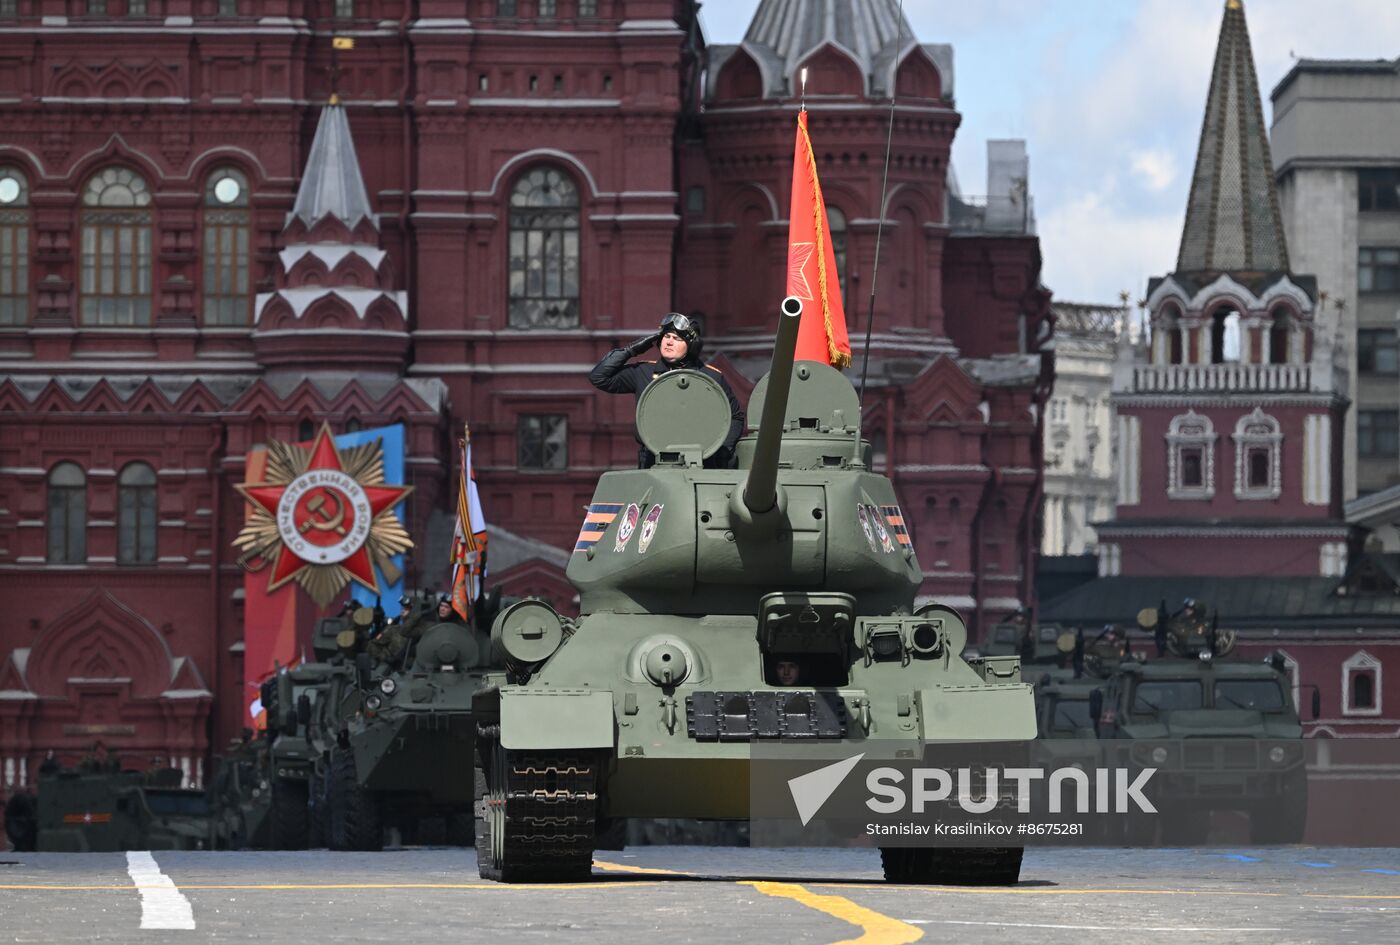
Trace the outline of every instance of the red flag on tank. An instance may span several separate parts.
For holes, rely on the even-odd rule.
[[[833,246],[831,242],[828,218],[807,126],[807,114],[804,108],[798,115],[790,209],[787,293],[802,300],[804,306],[799,328],[796,359],[822,361],[837,367],[845,367],[851,363],[851,353]]]

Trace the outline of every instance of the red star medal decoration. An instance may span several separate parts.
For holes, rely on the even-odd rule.
[[[383,484],[382,448],[378,442],[355,448],[343,455],[334,443],[329,426],[323,425],[309,451],[282,442],[269,445],[268,482],[240,484],[236,487],[253,508],[249,520],[235,542],[250,557],[272,562],[268,592],[296,579],[323,608],[352,580],[378,593],[375,563],[387,562],[388,557],[413,545],[391,509],[412,492],[412,487]]]

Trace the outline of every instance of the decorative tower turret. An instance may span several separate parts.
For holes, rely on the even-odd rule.
[[[332,365],[402,372],[409,344],[406,322],[406,291],[392,289],[394,277],[365,187],[344,107],[334,99],[323,108],[294,205],[283,228],[277,290],[257,296],[254,341],[259,362],[268,367],[306,367]]]
[[[1322,298],[1314,277],[1291,273],[1242,1],[1226,2],[1175,272],[1150,281],[1144,306],[1149,325],[1141,343],[1124,347],[1115,370],[1113,402],[1118,414],[1118,521],[1099,525],[1101,571],[1106,574],[1299,575],[1340,574],[1345,564],[1347,531],[1341,519],[1339,453],[1332,445],[1346,408],[1329,338],[1317,337],[1313,315]]]

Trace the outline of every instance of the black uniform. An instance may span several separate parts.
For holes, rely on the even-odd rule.
[[[627,348],[617,348],[608,353],[591,372],[589,377],[591,384],[600,390],[611,393],[633,393],[639,401],[644,390],[655,377],[670,370],[691,369],[708,371],[720,384],[730,404],[732,420],[729,431],[720,449],[704,463],[707,468],[732,468],[735,462],[734,453],[735,445],[743,432],[745,414],[722,372],[700,360],[688,358],[670,363],[663,360],[628,363],[631,354]],[[655,455],[643,447],[639,452],[639,467],[645,469],[655,464]]]

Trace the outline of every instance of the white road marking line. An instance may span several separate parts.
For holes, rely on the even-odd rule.
[[[899,920],[914,925],[925,925],[936,924],[1067,930],[1082,930],[1134,932],[1264,932],[1285,931],[1281,928],[1252,927],[1180,927],[1176,926],[1156,927],[1106,926],[1007,922],[998,921],[903,919]]]
[[[127,853],[127,866],[129,874],[140,895],[142,903],[141,929],[161,929],[192,930],[196,928],[191,905],[169,877],[162,873],[152,854],[146,851],[132,851]]]

